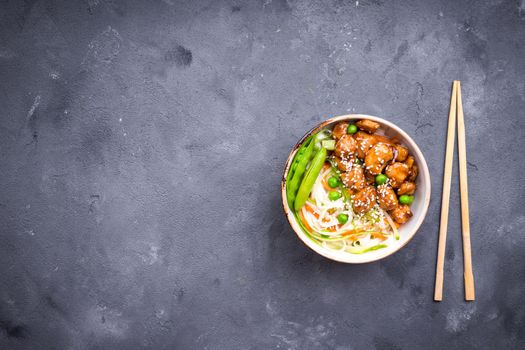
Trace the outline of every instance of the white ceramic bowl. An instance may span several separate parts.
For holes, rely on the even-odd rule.
[[[341,262],[354,264],[365,263],[379,260],[392,254],[404,247],[413,237],[424,220],[429,205],[431,190],[430,176],[425,158],[419,148],[409,135],[397,126],[390,122],[378,117],[358,114],[352,114],[331,118],[319,124],[307,133],[303,137],[294,147],[287,160],[281,184],[282,200],[284,211],[290,224],[297,235],[307,246],[319,254],[329,259]],[[413,156],[419,169],[419,174],[416,180],[417,189],[415,193],[415,197],[411,207],[413,213],[413,217],[399,228],[400,239],[386,248],[361,254],[353,254],[345,252],[340,252],[327,249],[311,240],[302,230],[297,222],[293,213],[287,202],[286,195],[286,178],[292,161],[297,150],[305,139],[311,134],[315,133],[324,128],[329,128],[339,122],[344,121],[359,120],[362,119],[367,119],[375,121],[381,124],[380,130],[388,137],[396,137],[403,145],[409,149],[409,154]]]

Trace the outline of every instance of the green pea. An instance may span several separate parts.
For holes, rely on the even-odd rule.
[[[362,164],[362,161],[358,158],[356,158],[355,161],[356,164]]]
[[[328,196],[330,200],[334,201],[339,199],[341,197],[341,193],[337,191],[331,191],[333,192],[329,192]]]
[[[412,204],[413,200],[414,200],[414,196],[408,195],[403,195],[399,197],[399,202],[402,204],[408,205]]]
[[[333,176],[328,179],[328,183],[329,187],[334,188],[338,187],[340,183],[338,178],[334,176]]]
[[[357,126],[354,124],[349,124],[349,125],[347,129],[347,133],[350,134],[355,134],[358,130]]]
[[[343,213],[342,213],[338,215],[337,218],[340,224],[345,224],[348,220],[348,215]]]
[[[381,185],[385,184],[387,182],[388,178],[387,176],[383,174],[380,174],[376,176],[375,179],[376,184]]]

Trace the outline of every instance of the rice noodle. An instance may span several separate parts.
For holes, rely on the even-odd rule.
[[[397,228],[388,214],[376,205],[371,211],[363,215],[356,215],[353,211],[351,204],[342,196],[336,200],[330,200],[327,191],[322,183],[334,172],[330,167],[321,171],[313,186],[310,197],[305,206],[301,208],[302,217],[311,231],[311,237],[326,249],[351,253],[360,253],[381,248],[390,244],[398,237]],[[337,217],[341,214],[346,214],[349,218],[344,224],[340,224]]]

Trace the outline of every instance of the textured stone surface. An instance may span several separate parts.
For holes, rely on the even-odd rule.
[[[484,349],[525,348],[525,222],[522,177],[525,172],[523,148],[525,121],[525,2],[508,0],[464,1],[209,1],[1,1],[0,11],[0,349],[200,349]],[[297,240],[281,212],[279,185],[283,164],[291,147],[306,130],[327,117],[351,112],[366,113],[385,117],[406,130],[418,142],[428,160],[434,193],[427,219],[415,239],[400,252],[380,262],[356,267],[335,263],[314,254]],[[444,301],[438,304],[432,301],[446,123],[451,80],[462,79],[467,128],[473,257],[475,269],[477,302],[464,303],[457,176],[453,180]]]

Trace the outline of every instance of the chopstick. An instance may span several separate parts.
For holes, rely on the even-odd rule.
[[[446,146],[445,165],[444,169],[441,214],[438,247],[438,252],[436,268],[436,274],[434,296],[435,301],[442,301],[444,260],[446,247],[446,243],[448,218],[451,180],[453,155],[454,150],[456,117],[458,81],[454,81],[452,91],[449,114],[447,140]]]
[[[459,163],[460,185],[461,210],[462,228],[463,249],[464,267],[465,301],[471,301],[475,300],[474,278],[473,277],[471,251],[469,213],[468,193],[467,170],[466,143],[464,117],[463,112],[461,92],[460,82],[458,80],[457,87],[457,116],[458,138],[458,149]]]

